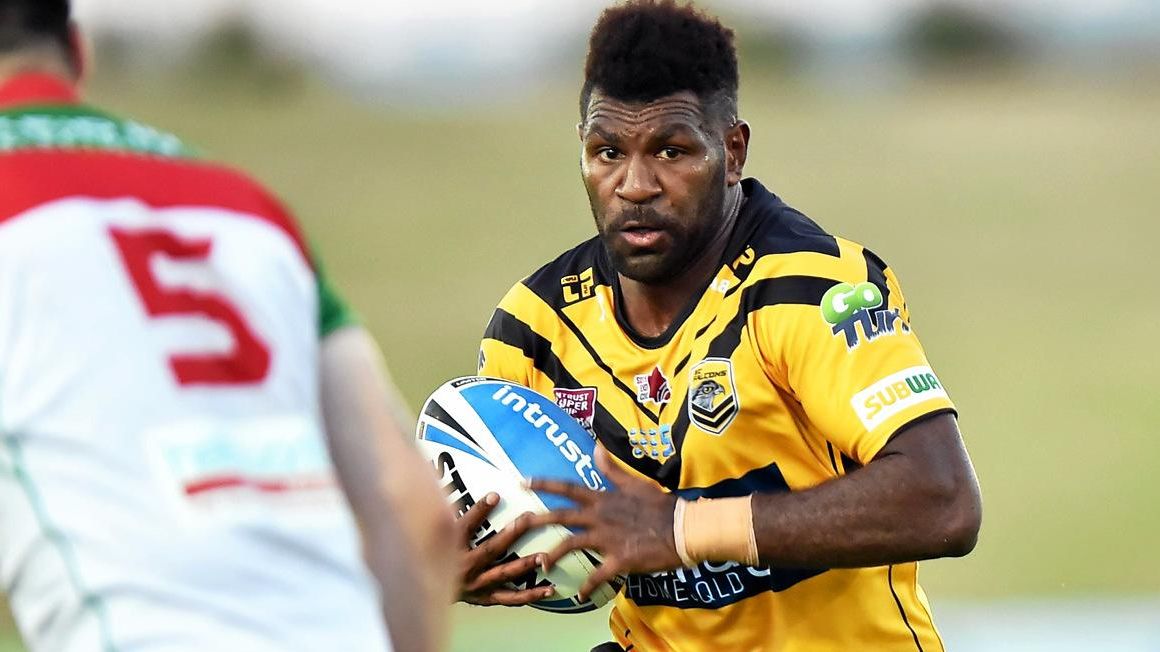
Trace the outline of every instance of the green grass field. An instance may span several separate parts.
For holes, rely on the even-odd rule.
[[[747,170],[832,231],[869,245],[898,271],[926,351],[961,410],[961,422],[983,486],[986,516],[979,546],[968,559],[924,564],[924,584],[937,612],[941,598],[1148,594],[1160,588],[1158,501],[1160,385],[1160,307],[1150,286],[1160,240],[1160,97],[1155,80],[1112,86],[1065,86],[1025,79],[932,83],[887,96],[851,98],[803,88],[782,89],[753,75],[743,83],[742,109],[755,131]],[[250,88],[242,79],[205,88],[164,81],[155,86],[107,75],[91,86],[95,100],[175,131],[213,155],[247,168],[279,191],[298,213],[336,281],[383,344],[394,375],[413,405],[444,379],[473,371],[478,337],[495,303],[511,283],[593,230],[578,178],[572,87],[550,90],[532,101],[476,113],[440,109],[421,116],[392,113],[354,104],[309,83]],[[577,650],[604,637],[603,615],[569,618],[517,610],[458,609],[457,650],[551,649],[540,637],[569,641],[561,650]]]

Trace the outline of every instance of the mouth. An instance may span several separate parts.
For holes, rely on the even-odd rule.
[[[662,229],[633,224],[629,224],[618,230],[619,237],[630,246],[634,248],[647,249],[655,248],[666,235],[666,231]]]

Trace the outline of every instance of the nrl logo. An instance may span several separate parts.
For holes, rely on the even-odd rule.
[[[731,360],[724,358],[707,358],[691,368],[688,398],[688,412],[692,423],[710,434],[721,435],[737,415],[740,407],[739,400],[734,381]]]

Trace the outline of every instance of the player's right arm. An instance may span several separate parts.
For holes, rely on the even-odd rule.
[[[363,556],[377,582],[394,649],[430,651],[443,649],[448,628],[448,608],[457,586],[454,569],[459,560],[459,551],[453,544],[454,526],[428,465],[413,446],[409,433],[414,421],[389,376],[376,343],[329,284],[315,260],[319,294],[320,372],[321,410],[335,471],[357,520],[363,542]]]
[[[443,650],[448,624],[448,608],[455,590],[454,568],[458,562],[458,550],[451,544],[454,528],[429,467],[412,446],[405,421],[407,411],[386,373],[378,349],[370,335],[362,327],[346,325],[328,335],[322,340],[320,364],[322,407],[330,452],[340,481],[360,526],[366,563],[378,582],[385,617],[395,650]]]

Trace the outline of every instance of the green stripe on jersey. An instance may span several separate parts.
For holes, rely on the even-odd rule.
[[[319,299],[319,327],[320,339],[344,327],[358,324],[358,319],[354,312],[333,287],[325,273],[320,260],[316,254],[312,254]]]
[[[177,137],[135,121],[120,119],[86,106],[46,106],[0,112],[0,153],[22,150],[57,149],[124,151],[174,158],[189,158],[196,154]]]

